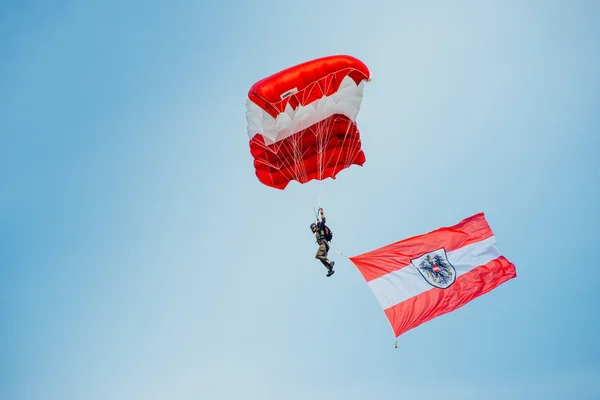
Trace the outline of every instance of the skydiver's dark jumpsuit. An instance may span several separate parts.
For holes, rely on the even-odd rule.
[[[324,228],[323,228],[326,223],[325,216],[320,220],[322,221],[317,222],[317,229],[315,233],[316,241],[319,245],[315,258],[319,259],[328,270],[331,270],[331,265],[327,261],[328,252],[330,248],[327,242],[324,237],[325,235]]]

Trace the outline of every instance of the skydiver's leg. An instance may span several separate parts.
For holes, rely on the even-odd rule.
[[[332,275],[334,272],[333,268],[335,263],[335,262],[326,258],[327,263],[328,261],[328,266],[326,266],[328,270],[328,274],[327,275],[328,277]],[[329,256],[328,255],[328,252],[330,248],[329,244],[327,242],[326,244],[326,248],[325,257]]]
[[[319,259],[329,270],[330,267],[330,262],[327,258],[328,252],[328,250],[325,244],[321,244],[318,249],[317,254],[316,252],[315,258]]]
[[[325,243],[324,243],[320,245],[315,257],[321,261],[323,265],[327,268],[328,272],[327,276],[331,276],[333,273],[333,268],[334,262],[331,261],[327,259],[329,248]]]

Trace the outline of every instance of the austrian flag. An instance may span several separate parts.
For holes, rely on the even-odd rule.
[[[383,309],[390,323],[396,337],[421,324],[441,315],[451,312],[509,280],[516,277],[515,265],[502,256],[496,247],[496,239],[483,214],[479,213],[462,221],[454,226],[444,227],[423,235],[412,237],[354,257],[349,258],[361,273]]]

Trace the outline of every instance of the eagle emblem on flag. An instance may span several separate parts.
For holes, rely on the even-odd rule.
[[[427,282],[433,286],[442,289],[446,289],[454,283],[456,278],[456,271],[453,265],[448,260],[446,252],[444,248],[443,248],[424,254],[417,258],[411,260],[412,265],[416,268]]]

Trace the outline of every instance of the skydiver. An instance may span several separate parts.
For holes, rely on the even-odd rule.
[[[328,270],[327,277],[329,277],[334,274],[333,265],[334,267],[335,262],[330,260],[327,258],[330,247],[327,239],[328,235],[330,240],[332,238],[327,234],[330,233],[329,228],[325,225],[326,219],[324,215],[323,208],[319,208],[321,220],[317,219],[317,223],[312,223],[310,226],[312,232],[315,233],[316,241],[319,245],[315,258],[319,259],[322,263]]]

